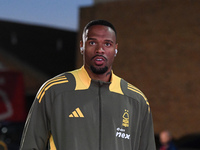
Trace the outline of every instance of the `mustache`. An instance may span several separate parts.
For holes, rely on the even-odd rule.
[[[105,56],[101,55],[96,55],[92,57],[91,60],[95,59],[97,57],[103,57],[106,61],[107,59]]]

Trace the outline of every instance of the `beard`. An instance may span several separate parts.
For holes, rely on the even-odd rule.
[[[93,73],[98,74],[103,74],[107,72],[108,68],[107,66],[106,66],[102,68],[95,68],[94,66],[90,66],[90,70],[91,69]]]

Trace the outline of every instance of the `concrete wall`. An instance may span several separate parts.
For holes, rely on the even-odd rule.
[[[163,129],[170,129],[175,137],[179,137],[187,134],[200,132],[200,116],[200,98],[199,94],[200,88],[200,17],[200,2],[197,0],[157,0],[153,1],[131,2],[127,1],[103,3],[87,8],[81,8],[80,15],[80,28],[79,39],[80,39],[82,30],[86,23],[94,19],[104,19],[108,20],[114,24],[118,32],[119,52],[114,64],[114,72],[142,90],[149,99],[154,120],[155,133],[159,133]],[[81,67],[82,63],[81,56],[78,52],[77,67]]]

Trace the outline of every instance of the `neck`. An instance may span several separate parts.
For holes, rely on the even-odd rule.
[[[98,80],[106,82],[109,82],[111,78],[111,73],[112,75],[111,70],[111,69],[106,72],[103,74],[96,74],[92,72],[90,68],[86,67],[85,68],[85,69],[90,77],[90,78],[94,80]]]

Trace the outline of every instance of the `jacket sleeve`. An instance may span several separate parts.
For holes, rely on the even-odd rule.
[[[153,124],[152,113],[151,115],[150,107],[149,105],[145,105],[144,110],[143,108],[144,113],[144,117],[142,121],[141,135],[140,142],[139,150],[156,150],[155,141],[154,131]]]
[[[47,100],[46,96],[44,96],[40,103],[36,97],[32,105],[27,118],[23,133],[20,146],[20,150],[45,150],[47,145],[50,134],[49,123],[48,110],[46,109],[50,106],[47,105],[46,99]]]

